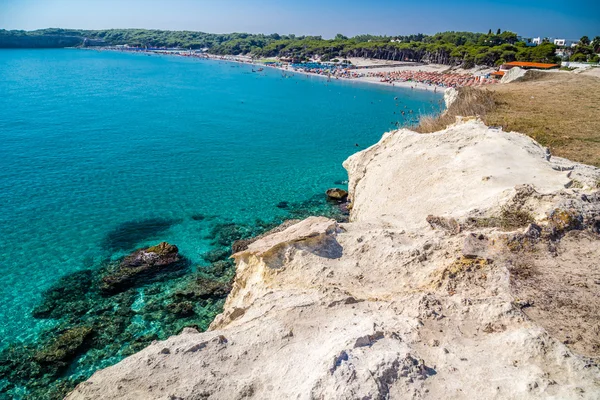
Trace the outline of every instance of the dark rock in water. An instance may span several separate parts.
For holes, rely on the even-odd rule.
[[[80,380],[66,379],[59,379],[77,357],[86,352],[90,345],[93,334],[92,328],[88,326],[76,326],[63,330],[54,328],[55,337],[47,338],[43,334],[39,345],[11,344],[0,353],[0,380],[6,381],[9,385],[0,385],[0,398],[14,398],[5,394],[16,387],[27,386],[28,396],[17,395],[16,398],[47,399],[62,399]]]
[[[242,239],[248,237],[250,234],[250,228],[246,226],[234,223],[219,223],[212,228],[208,239],[212,239],[211,242],[214,245],[218,245],[223,247],[227,247],[231,245],[234,241]]]
[[[276,206],[277,208],[284,209],[289,207],[289,203],[285,201],[281,201],[283,202],[279,202]]]
[[[123,259],[116,269],[106,276],[102,278],[102,282],[100,288],[103,293],[117,293],[139,285],[144,283],[158,274],[172,271],[183,268],[186,264],[185,260],[179,255],[177,247],[164,242],[158,245],[143,249],[138,250]]]
[[[87,342],[93,332],[92,328],[87,326],[80,326],[68,330],[56,338],[47,346],[38,351],[34,354],[33,359],[38,363],[52,369],[61,370],[68,366],[68,362],[84,350]]]
[[[105,367],[107,361],[116,362],[146,347],[154,340],[162,340],[179,333],[186,327],[193,326],[200,331],[206,330],[217,315],[221,312],[235,275],[234,262],[226,256],[234,243],[242,249],[265,232],[274,233],[269,229],[285,229],[288,225],[276,226],[284,220],[280,216],[269,222],[257,220],[254,224],[219,223],[214,225],[209,237],[214,249],[207,258],[212,261],[209,266],[201,267],[197,273],[189,273],[189,261],[179,254],[177,248],[166,243],[133,252],[118,263],[103,262],[99,264],[88,262],[89,270],[76,272],[64,277],[44,293],[33,314],[38,318],[54,318],[56,323],[41,332],[34,342],[8,344],[0,353],[0,398],[61,399],[79,383],[100,367]],[[105,248],[116,250],[135,248],[138,243],[158,235],[178,221],[154,219],[123,224],[108,235],[105,241]],[[320,193],[304,201],[296,203],[288,202],[288,218],[302,219],[316,214],[343,221],[338,202],[329,201]],[[298,221],[290,221],[285,224],[292,224]],[[206,220],[215,218],[207,215]],[[28,394],[22,397],[23,390]]]
[[[348,217],[342,214],[339,205],[340,200],[331,201],[326,197],[321,194],[317,194],[306,200],[299,203],[290,204],[289,213],[293,219],[304,219],[313,216],[322,216],[334,219],[338,222],[348,222]]]
[[[219,261],[226,260],[231,254],[231,252],[222,248],[217,248],[203,254],[203,256],[202,256],[207,262],[212,263]]]
[[[207,218],[202,214],[195,214],[191,216],[191,219],[195,221],[201,221]]]
[[[345,199],[348,195],[348,191],[338,188],[331,188],[326,191],[326,194],[328,198],[336,200],[341,200]]]
[[[211,264],[210,268],[207,269],[207,273],[213,276],[218,277],[224,277],[235,271],[235,267],[234,261],[230,259],[223,260],[217,261]]]
[[[159,218],[151,218],[142,220],[125,222],[118,226],[106,235],[102,245],[105,250],[116,251],[127,251],[135,248],[138,243],[155,238],[166,231],[179,222],[179,220]]]
[[[163,340],[180,332],[185,326],[194,326],[201,331],[205,330],[220,312],[230,290],[235,271],[232,259],[219,260],[202,269],[202,273],[181,274],[189,270],[180,267],[189,265],[189,261],[178,254],[177,248],[166,243],[139,250],[126,257],[119,264],[101,264],[90,270],[75,272],[64,277],[44,293],[34,312],[38,318],[54,318],[57,324],[42,331],[34,342],[10,344],[0,351],[0,398],[20,398],[24,387],[27,391],[28,399],[61,399],[81,381],[86,379],[109,359],[115,362],[146,347],[154,340]],[[260,225],[251,227],[240,226],[226,232],[245,235],[264,228]],[[140,291],[136,288],[144,284],[142,305],[135,301],[140,299]],[[151,327],[139,321],[157,321]]]
[[[173,294],[173,298],[180,301],[183,300],[187,300],[196,301],[211,298],[218,298],[220,297],[225,298],[231,290],[231,281],[223,281],[209,278],[200,274],[196,278],[189,283],[185,288]]]
[[[138,337],[133,340],[128,348],[123,351],[123,356],[126,357],[136,353],[142,350],[148,346],[151,342],[159,339],[158,335],[152,334],[146,335]]]
[[[182,302],[175,302],[167,305],[167,310],[172,313],[179,317],[188,317],[194,315],[194,307],[192,303],[188,301],[184,301]]]
[[[70,314],[77,316],[85,314],[90,307],[88,303],[84,298],[84,294],[91,290],[93,275],[93,271],[89,270],[85,270],[76,272],[61,278],[58,282],[43,294],[41,304],[34,308],[32,314],[34,318],[60,318],[65,316],[63,306],[68,305]]]

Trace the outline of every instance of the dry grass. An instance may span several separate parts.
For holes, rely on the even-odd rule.
[[[459,89],[459,96],[451,105],[445,113],[439,116],[425,116],[420,119],[420,124],[414,129],[418,132],[423,133],[430,133],[444,129],[449,125],[456,121],[456,116],[478,116],[482,117],[496,107],[491,91],[465,87]]]
[[[478,115],[488,126],[502,126],[505,131],[516,131],[529,135],[541,144],[550,148],[553,155],[588,164],[600,166],[600,81],[599,77],[568,73],[559,73],[529,72],[523,80],[509,84],[495,85],[484,89],[462,88],[457,102],[450,107],[445,115],[437,118],[424,118],[417,130],[424,133],[443,129],[449,124],[454,122],[457,115],[466,116]]]

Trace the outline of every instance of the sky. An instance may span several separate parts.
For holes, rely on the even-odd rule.
[[[600,0],[416,0],[410,1],[400,0],[203,0],[0,0],[0,29],[14,29],[31,30],[51,27],[79,29],[136,28],[200,31],[214,33],[244,32],[251,33],[272,33],[304,35],[320,35],[328,39],[340,33],[350,37],[358,34],[401,35],[420,33],[430,34],[446,31],[461,31],[484,32],[500,29],[512,31],[526,37],[545,37],[577,39],[584,35],[592,37],[600,35]]]

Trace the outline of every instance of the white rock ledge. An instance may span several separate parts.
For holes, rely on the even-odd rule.
[[[410,398],[439,399],[600,399],[600,371],[595,363],[569,349],[517,306],[509,270],[526,256],[507,249],[507,234],[495,228],[465,228],[470,217],[486,218],[511,203],[531,212],[542,227],[549,222],[549,212],[558,204],[580,205],[591,213],[598,211],[589,198],[600,174],[595,168],[547,156],[546,150],[524,135],[492,129],[473,119],[433,134],[421,135],[404,129],[386,134],[379,143],[346,160],[353,203],[351,223],[339,225],[329,219],[313,217],[251,244],[248,249],[234,255],[238,272],[223,312],[203,334],[187,328],[183,333],[152,345],[112,367],[99,371],[66,398],[71,399],[391,399]],[[585,249],[575,252],[566,268],[587,266],[600,252],[599,241],[590,233]],[[540,246],[530,263],[557,260]],[[469,240],[468,257],[463,257],[463,246]],[[512,234],[523,237],[523,228]],[[486,240],[473,241],[482,234]]]

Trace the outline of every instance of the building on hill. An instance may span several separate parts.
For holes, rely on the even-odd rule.
[[[576,45],[577,43],[578,42],[573,40],[567,39],[554,39],[553,42],[556,46],[563,47],[573,47],[574,43]]]

